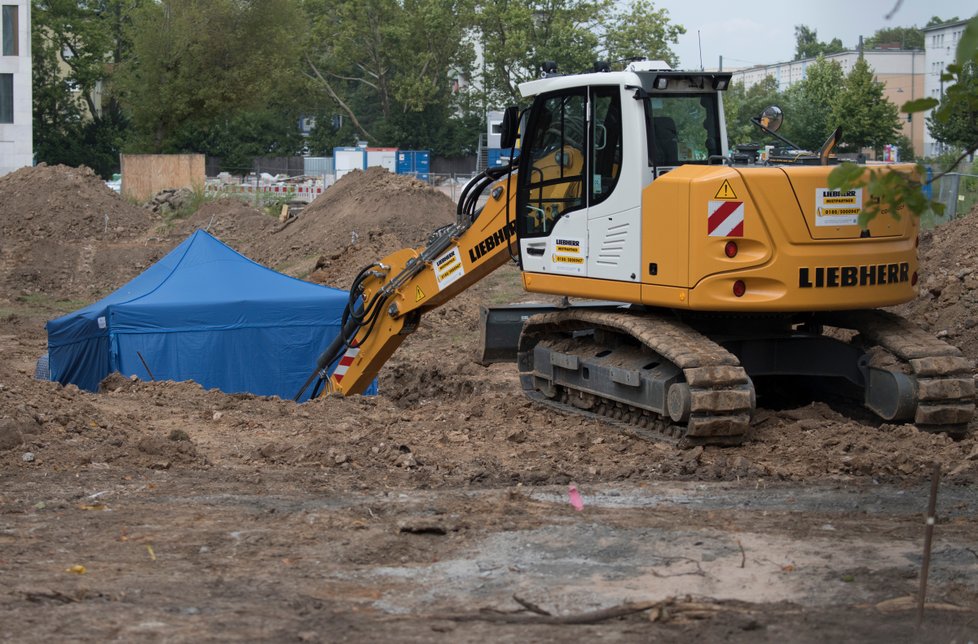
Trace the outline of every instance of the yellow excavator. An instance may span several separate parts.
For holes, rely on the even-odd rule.
[[[728,155],[721,97],[731,74],[678,71],[659,61],[638,61],[621,71],[545,77],[519,86],[532,105],[520,117],[515,107],[506,110],[502,130],[506,148],[519,141],[519,157],[506,167],[487,170],[467,185],[459,201],[457,222],[433,232],[424,246],[400,250],[364,268],[354,280],[340,335],[321,355],[300,396],[315,381],[313,393],[361,394],[426,312],[438,307],[509,261],[517,261],[526,291],[575,298],[575,303],[530,316],[521,311],[515,351],[522,387],[529,397],[557,407],[626,425],[636,433],[689,446],[706,444],[735,445],[745,440],[759,391],[798,380],[831,396],[854,398],[885,421],[915,423],[920,429],[963,435],[975,411],[974,364],[958,350],[896,315],[877,309],[914,299],[918,282],[918,220],[908,213],[882,213],[863,227],[858,216],[870,198],[863,189],[841,191],[828,188],[830,140],[818,156],[784,165],[732,164]],[[912,172],[912,166],[889,166],[891,172]]]

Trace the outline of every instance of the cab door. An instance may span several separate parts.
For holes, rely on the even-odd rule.
[[[529,116],[521,150],[517,207],[517,227],[520,244],[520,260],[523,271],[584,275],[586,270],[587,188],[585,179],[587,175],[589,136],[588,123],[589,109],[587,88],[574,88],[542,95],[537,98]],[[572,244],[559,243],[576,241],[576,253],[569,253]],[[559,230],[565,233],[559,236],[553,233]]]
[[[616,84],[552,92],[538,97],[528,119],[522,149],[517,210],[521,265],[524,271],[573,276],[635,281],[640,253],[640,198],[641,164],[624,156],[626,149],[641,149],[641,137],[631,144],[624,135],[622,88]],[[636,185],[632,191],[621,188],[623,178]],[[639,110],[634,100],[629,99],[629,107]]]

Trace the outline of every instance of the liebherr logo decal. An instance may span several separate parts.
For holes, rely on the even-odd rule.
[[[469,249],[469,254],[470,262],[474,264],[482,257],[497,247],[507,242],[516,232],[516,226],[515,222],[510,222],[481,241],[473,247]]]
[[[799,269],[799,288],[824,288],[885,285],[890,284],[906,283],[910,281],[909,262],[855,266],[823,267],[803,267]]]

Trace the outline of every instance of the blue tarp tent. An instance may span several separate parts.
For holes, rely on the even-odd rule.
[[[275,272],[243,256],[200,229],[151,267],[106,298],[47,324],[51,379],[95,392],[104,376],[116,371],[148,380],[147,366],[156,380],[194,380],[206,388],[292,398],[312,371],[317,357],[339,331],[342,312],[349,295],[344,291],[312,284]]]

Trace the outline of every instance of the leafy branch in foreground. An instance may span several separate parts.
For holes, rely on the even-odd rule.
[[[859,217],[859,224],[864,226],[878,215],[889,213],[896,219],[904,208],[917,217],[929,209],[939,215],[944,212],[944,204],[927,198],[923,193],[920,177],[925,176],[924,168],[918,164],[911,173],[868,169],[851,163],[843,163],[829,174],[829,188],[847,190],[865,187],[871,200]],[[945,123],[961,112],[978,112],[978,97],[967,81],[978,69],[978,15],[969,21],[958,43],[955,62],[949,65],[942,75],[942,81],[952,83],[948,88],[942,101],[932,98],[919,99],[905,103],[901,110],[906,113],[922,112],[936,107],[932,117],[934,123]],[[953,168],[966,157],[978,150],[978,140],[973,137],[963,146],[963,152],[948,168]],[[936,175],[926,183],[932,183],[950,170]]]
[[[924,168],[917,163],[912,172],[890,169],[880,170],[868,169],[852,163],[844,163],[829,174],[829,187],[835,190],[849,190],[857,188],[865,188],[870,198],[866,206],[859,216],[859,225],[865,228],[871,220],[882,214],[890,214],[894,219],[899,220],[902,212],[907,211],[915,215],[920,215],[930,207],[938,216],[944,212],[944,204],[927,198],[922,191],[922,184],[919,177],[924,176]]]

